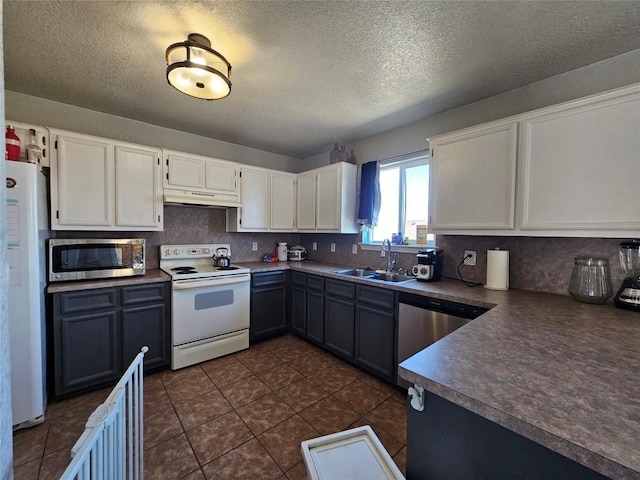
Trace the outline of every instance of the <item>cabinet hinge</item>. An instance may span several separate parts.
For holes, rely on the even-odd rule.
[[[58,143],[57,139],[54,143],[54,148],[57,149],[58,149]]]
[[[160,158],[157,159],[157,164],[160,165]]]
[[[242,224],[242,219],[240,218],[238,220],[239,222],[240,227]]]
[[[42,144],[45,145],[46,145],[46,138],[44,135],[42,138]]]
[[[160,221],[160,215],[158,215],[158,224]]]
[[[240,177],[242,177],[242,171],[240,171],[239,174]]]
[[[169,180],[169,174],[167,171],[166,175],[166,179]]]
[[[169,160],[167,157],[166,161],[166,165],[169,166]]]
[[[59,219],[59,210],[56,210],[56,219]]]
[[[431,149],[431,153],[430,154],[432,158],[434,155],[434,149]]]
[[[43,158],[46,158],[47,154],[46,153],[46,148],[43,148],[42,150],[42,154]]]

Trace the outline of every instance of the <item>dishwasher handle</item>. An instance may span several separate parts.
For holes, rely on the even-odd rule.
[[[411,305],[415,307],[460,317],[467,319],[474,319],[488,311],[488,308],[479,307],[456,302],[429,297],[409,294],[401,292],[399,295],[399,303]]]

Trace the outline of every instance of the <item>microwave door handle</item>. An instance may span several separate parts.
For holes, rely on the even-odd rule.
[[[224,280],[218,281],[204,280],[206,281],[184,281],[184,283],[173,282],[173,289],[176,290],[188,289],[206,287],[217,287],[231,284],[248,282],[251,276],[247,275],[242,275],[244,276],[233,278],[225,278]]]

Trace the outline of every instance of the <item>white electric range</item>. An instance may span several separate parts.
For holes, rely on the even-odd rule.
[[[217,249],[226,248],[230,258],[231,253],[230,244],[200,244],[198,245],[161,245],[160,250],[160,268],[172,277],[172,304],[171,308],[172,354],[171,368],[174,370],[232,353],[249,347],[250,304],[250,269],[231,264],[227,267],[214,267],[213,257]]]

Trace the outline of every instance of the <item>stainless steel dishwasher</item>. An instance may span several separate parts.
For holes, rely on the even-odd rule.
[[[403,293],[399,293],[398,335],[397,364],[446,336],[487,311],[487,309],[455,302]],[[411,384],[397,376],[397,384],[403,387],[407,387]]]

